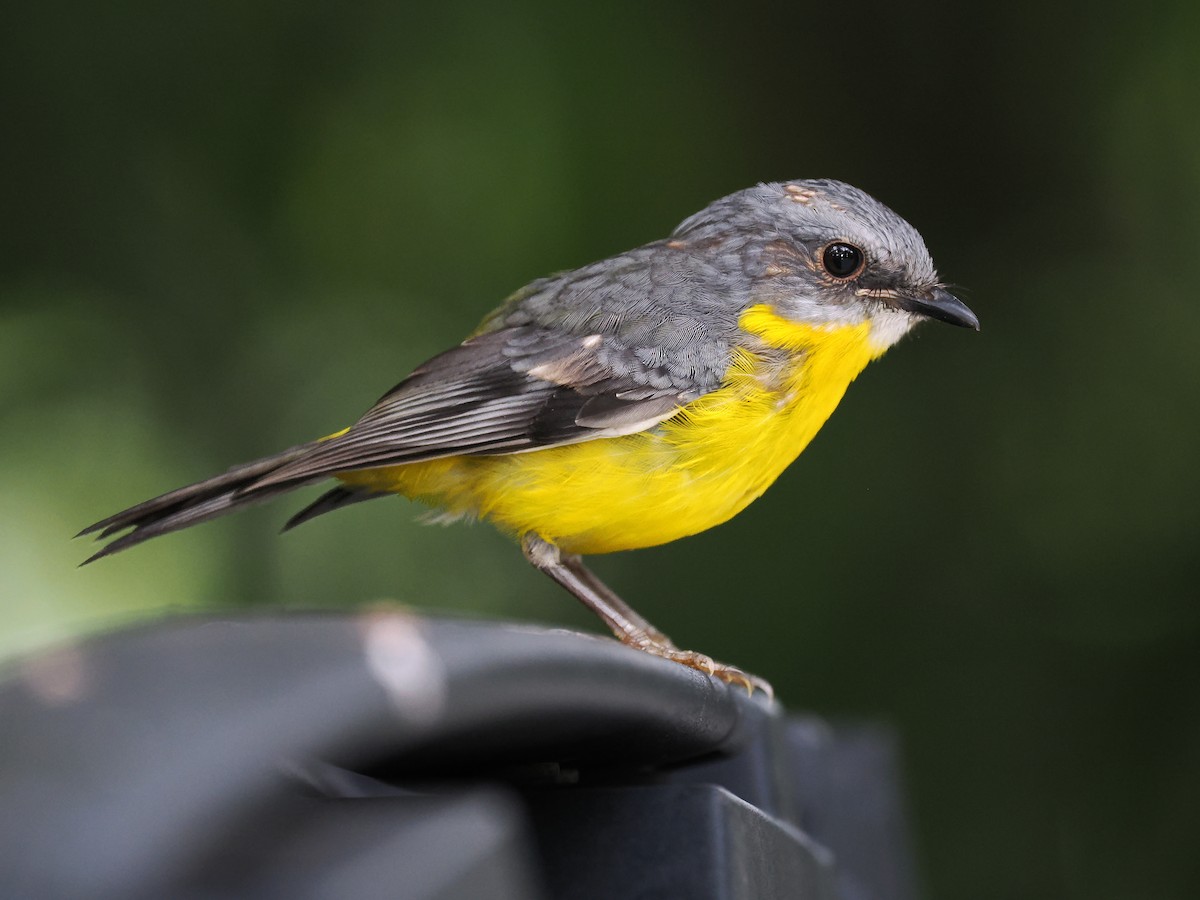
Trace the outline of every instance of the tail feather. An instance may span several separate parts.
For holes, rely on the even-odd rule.
[[[285,532],[315,517],[355,503],[387,496],[388,494],[371,491],[363,488],[342,487],[335,488],[323,494],[315,501],[291,517],[281,529]]]
[[[110,542],[82,564],[87,564],[152,538],[218,517],[232,511],[270,499],[308,482],[299,480],[255,488],[253,483],[267,474],[301,457],[315,446],[315,442],[294,447],[277,454],[234,467],[223,474],[167,493],[124,510],[91,525],[80,532],[80,536],[99,532],[98,539],[108,538],[126,529],[132,530]]]

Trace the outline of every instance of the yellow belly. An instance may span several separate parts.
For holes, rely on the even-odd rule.
[[[515,536],[531,531],[571,553],[594,554],[658,545],[708,529],[731,518],[764,492],[806,446],[833,411],[851,381],[879,351],[870,346],[867,325],[826,330],[787,322],[759,305],[745,313],[740,324],[766,346],[787,351],[788,364],[767,363],[768,356],[748,350],[739,350],[721,388],[684,407],[677,415],[647,432],[522,453],[494,456],[465,456],[340,474],[344,482],[405,495],[457,515],[485,517]]]

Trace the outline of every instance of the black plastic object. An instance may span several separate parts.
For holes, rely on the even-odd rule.
[[[778,706],[692,670],[624,648],[610,639],[523,626],[418,618],[404,613],[181,619],[67,645],[10,666],[0,686],[0,896],[16,898],[388,898],[490,900],[673,898],[696,900],[909,900],[912,890],[890,744],[882,731],[835,731],[817,720],[784,718]]]

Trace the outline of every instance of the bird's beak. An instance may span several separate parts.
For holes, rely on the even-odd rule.
[[[979,331],[980,324],[977,316],[959,299],[941,287],[937,287],[922,295],[909,295],[898,297],[894,304],[901,309],[941,321]]]

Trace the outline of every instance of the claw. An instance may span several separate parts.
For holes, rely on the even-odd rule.
[[[774,693],[770,684],[763,679],[732,666],[717,662],[709,656],[693,651],[680,650],[669,642],[640,641],[633,645],[638,649],[692,668],[719,679],[729,684],[737,684],[745,688],[751,697],[756,689],[762,691],[769,699],[773,699]]]
[[[774,700],[774,691],[772,685],[764,679],[751,675],[750,677],[752,685],[748,687],[748,691],[752,695],[755,689],[761,690],[769,702]]]
[[[730,684],[739,684],[745,688],[749,696],[753,696],[756,689],[763,692],[768,700],[773,700],[774,696],[773,688],[766,680],[732,666],[721,665],[713,675]]]

